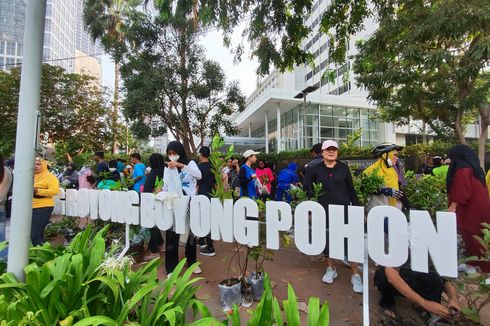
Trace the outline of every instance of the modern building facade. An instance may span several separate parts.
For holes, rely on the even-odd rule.
[[[233,121],[237,124],[241,131],[240,135],[246,144],[245,137],[257,144],[254,149],[269,152],[310,148],[314,144],[327,139],[334,139],[340,142],[346,141],[348,136],[362,127],[362,135],[357,144],[361,146],[368,146],[387,141],[403,145],[411,144],[422,141],[422,128],[421,123],[414,122],[406,126],[398,126],[377,122],[372,118],[376,111],[376,106],[367,100],[367,92],[357,86],[352,68],[352,59],[348,59],[343,65],[339,66],[330,63],[328,46],[330,37],[319,31],[320,20],[331,0],[316,0],[313,4],[311,13],[305,19],[305,23],[312,30],[309,36],[303,43],[303,48],[314,55],[314,66],[305,65],[295,67],[294,71],[282,73],[275,71],[265,78],[247,100],[245,110],[233,117]],[[346,57],[350,58],[357,53],[356,42],[369,37],[377,28],[377,24],[371,20],[366,20],[365,29],[350,39]],[[466,132],[468,138],[479,138],[479,124],[468,125]],[[334,72],[334,82],[323,77],[328,72]]]
[[[91,67],[84,69],[89,72],[99,71],[98,75],[100,79],[100,56],[102,52],[99,45],[91,41],[89,35],[84,31],[82,13],[84,0],[47,0],[43,53],[43,62],[62,67],[69,72],[81,72],[87,63]],[[26,0],[0,0],[0,70],[7,70],[22,63],[22,51],[26,4]],[[89,58],[93,59],[75,63],[80,58]]]

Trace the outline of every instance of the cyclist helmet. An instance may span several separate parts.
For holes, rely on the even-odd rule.
[[[393,150],[399,150],[403,149],[403,147],[392,143],[386,142],[378,145],[372,150],[372,154],[377,157],[381,156],[382,154],[387,153]]]

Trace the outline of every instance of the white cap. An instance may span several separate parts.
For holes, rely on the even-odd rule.
[[[243,153],[243,157],[246,158],[250,157],[250,156],[259,154],[259,152],[256,152],[250,149],[248,150]]]
[[[322,146],[322,150],[324,150],[330,147],[336,147],[334,148],[338,149],[338,143],[336,141],[332,140],[327,140],[323,142]]]

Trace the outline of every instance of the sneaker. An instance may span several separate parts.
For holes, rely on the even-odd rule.
[[[159,252],[155,253],[152,253],[150,252],[148,253],[143,256],[143,260],[146,261],[150,261],[156,258],[160,258],[160,256]]]
[[[200,252],[201,254],[206,256],[210,256],[211,257],[216,255],[215,250],[216,249],[211,249],[206,246],[202,248],[201,247]]]
[[[201,248],[205,248],[207,246],[205,240],[205,238],[198,238],[197,243],[197,245]]]
[[[201,274],[202,272],[201,268],[198,266],[197,265],[196,269],[194,269],[193,273],[196,274]]]
[[[332,281],[337,277],[337,273],[335,268],[329,267],[327,267],[326,271],[322,279],[323,282],[326,283],[330,284],[334,282]]]
[[[458,270],[459,272],[463,272],[469,275],[477,273],[477,271],[475,267],[471,265],[467,264],[462,264],[458,266]]]
[[[351,282],[353,286],[353,291],[357,293],[363,293],[363,286],[361,276],[358,274],[353,274],[351,278]]]

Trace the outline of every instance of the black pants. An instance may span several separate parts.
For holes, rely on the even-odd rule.
[[[42,208],[34,208],[32,212],[31,236],[31,241],[34,246],[41,245],[45,242],[44,231],[49,222],[51,215],[53,211],[53,207],[44,207]]]
[[[440,303],[441,301],[441,297],[445,287],[445,280],[436,273],[435,272],[423,273],[411,271],[411,270],[403,267],[400,271],[400,276],[410,287],[413,290],[426,300],[428,300]],[[376,271],[374,278],[374,282],[381,294],[380,305],[386,308],[393,308],[395,305],[395,296],[402,296],[388,281],[384,268],[381,268]]]
[[[173,231],[169,230],[166,233],[166,238],[165,265],[167,273],[172,273],[175,268],[178,264],[179,260],[179,235]],[[187,259],[187,263],[189,267],[196,262],[196,240],[195,236],[191,233],[188,238],[185,248],[185,256]]]
[[[159,230],[156,226],[150,229],[150,233],[151,237],[150,236],[149,246],[150,252],[155,253],[159,252],[159,250],[158,246],[162,245],[164,242],[160,229]]]
[[[209,250],[214,250],[213,241],[211,238],[211,235],[209,235],[204,238],[206,245]]]

